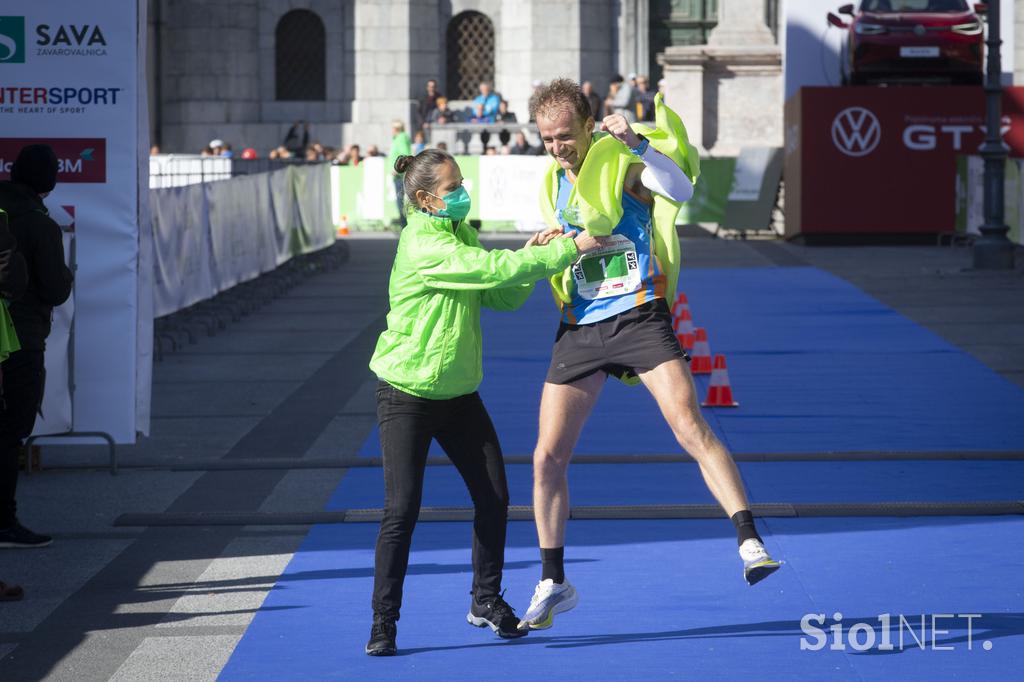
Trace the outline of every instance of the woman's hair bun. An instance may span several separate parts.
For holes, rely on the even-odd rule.
[[[394,170],[398,173],[405,173],[415,157],[408,155],[401,155],[395,160]]]

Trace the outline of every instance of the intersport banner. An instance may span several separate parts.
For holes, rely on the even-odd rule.
[[[134,443],[137,433],[148,433],[152,344],[149,287],[140,277],[140,260],[148,250],[140,247],[140,220],[148,220],[147,193],[139,193],[148,141],[143,70],[146,3],[139,0],[5,0],[0,8],[0,179],[6,180],[19,148],[29,143],[46,142],[55,149],[61,165],[56,189],[44,200],[52,215],[61,212],[73,216],[77,268],[74,292],[74,327],[55,330],[50,339],[53,346],[70,337],[70,366],[74,368],[72,413],[57,426],[51,413],[42,424],[46,433],[94,431],[107,432],[119,443]],[[46,411],[53,401],[67,400],[68,382],[48,381]],[[67,326],[71,317],[59,315],[54,323]],[[144,264],[141,271],[148,276],[152,269]]]

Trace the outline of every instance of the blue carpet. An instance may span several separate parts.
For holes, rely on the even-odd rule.
[[[924,501],[948,502],[1023,499],[1024,461],[880,461],[870,462],[746,462],[738,465],[753,503],[780,503]],[[571,505],[715,504],[695,464],[587,464],[569,468]],[[328,504],[328,510],[383,507],[383,472],[376,468],[349,469]],[[424,506],[473,506],[462,480],[454,466],[432,466],[426,470],[423,497]],[[532,467],[528,465],[506,465],[511,505],[532,505]]]
[[[1024,518],[933,519],[770,519],[765,525],[767,543],[788,562],[777,575],[751,589],[743,584],[730,530],[713,521],[595,521],[570,523],[566,570],[582,596],[578,608],[557,618],[555,628],[510,643],[464,623],[470,583],[469,523],[423,523],[416,532],[398,641],[402,656],[373,660],[362,652],[369,631],[375,525],[361,524],[314,527],[247,630],[220,676],[220,680],[432,680],[486,677],[490,679],[704,679],[967,680],[1011,678],[1024,652],[1024,622],[1019,591],[1020,559],[1006,555],[1024,531]],[[505,582],[513,606],[524,608],[539,572],[532,523],[510,523]],[[831,624],[838,611],[846,644],[851,626],[860,621],[875,627],[876,648],[861,653],[853,650],[800,650],[800,642],[817,643],[799,627],[804,614],[826,614],[822,628],[832,644]],[[920,638],[919,614],[927,614],[924,651],[920,650],[904,626],[904,646],[899,648],[898,614],[903,614]],[[893,614],[893,652],[878,652],[880,614]],[[930,614],[974,614],[969,651],[965,618],[940,618],[933,632]],[[856,632],[859,642],[867,641],[863,628]]]
[[[839,278],[814,268],[744,268],[734,269],[684,270],[680,286],[688,294],[696,323],[707,328],[712,352],[726,354],[735,395],[741,406],[734,410],[704,410],[713,429],[735,453],[897,451],[1024,451],[1024,392],[967,354]],[[481,390],[507,454],[529,454],[535,445],[538,402],[557,322],[547,285],[539,286],[524,308],[514,313],[484,312],[485,379]],[[670,453],[679,450],[648,392],[610,380],[582,436],[576,452],[588,454]],[[375,431],[359,451],[364,455],[380,455]],[[698,378],[701,399],[706,392],[707,378]]]

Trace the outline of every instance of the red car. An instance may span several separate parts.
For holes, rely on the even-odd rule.
[[[834,13],[827,14],[830,25],[848,30],[842,65],[844,84],[929,82],[940,83],[981,84],[983,80],[983,58],[984,24],[979,15],[985,13],[985,4],[975,4],[972,9],[965,0],[861,0],[859,11],[855,13],[853,3],[840,7],[837,13],[851,16],[849,24]]]

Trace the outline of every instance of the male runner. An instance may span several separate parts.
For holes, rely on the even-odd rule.
[[[679,264],[679,244],[674,222],[681,203],[691,198],[699,161],[679,118],[656,97],[656,128],[628,124],[621,114],[605,117],[601,127],[611,135],[594,136],[595,120],[577,83],[560,78],[537,90],[530,101],[530,115],[535,119],[546,150],[554,159],[541,192],[541,207],[550,225],[567,231],[585,229],[596,235],[612,235],[604,248],[586,255],[551,281],[562,315],[541,400],[538,441],[534,454],[534,509],[542,561],[542,576],[519,628],[550,628],[555,614],[575,607],[578,593],[565,578],[563,560],[568,504],[567,469],[574,446],[608,375],[641,381],[652,394],[681,447],[696,460],[707,485],[736,527],[746,582],[753,586],[780,566],[767,553],[758,534],[735,463],[700,414],[686,357],[674,335],[666,296],[674,296]]]

